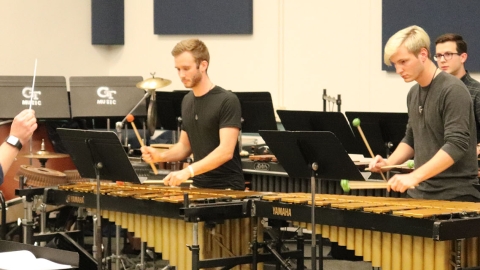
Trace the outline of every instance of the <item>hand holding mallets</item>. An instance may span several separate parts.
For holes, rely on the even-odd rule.
[[[352,122],[352,125],[355,127],[357,127],[360,134],[370,154],[372,158],[375,158],[375,156],[372,151],[366,138],[360,126],[360,120],[359,118],[355,118]],[[384,176],[383,172],[380,172],[381,175],[384,181],[387,181],[385,176]]]
[[[130,122],[136,135],[141,147],[145,146],[144,145],[143,141],[138,131],[134,122],[134,117],[132,114],[128,114],[126,118],[127,121]],[[154,162],[151,162],[149,163],[155,175],[159,173],[158,172],[157,169],[153,163]]]

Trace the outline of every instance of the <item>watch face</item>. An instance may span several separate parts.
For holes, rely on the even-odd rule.
[[[19,139],[13,136],[9,136],[7,139],[7,141],[9,144],[16,145],[19,141]]]
[[[9,144],[19,149],[20,151],[22,147],[22,145],[19,140],[19,139],[14,136],[8,136],[6,142]]]

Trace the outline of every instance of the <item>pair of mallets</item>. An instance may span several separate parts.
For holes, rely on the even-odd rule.
[[[373,182],[355,181],[351,181],[343,179],[340,184],[344,192],[348,192],[352,189],[383,189],[388,188],[389,185],[385,176],[382,171],[380,173],[384,181],[385,182]],[[352,122],[353,126],[358,128],[359,133],[367,148],[372,158],[376,158],[375,157],[367,140],[360,125],[361,122],[359,118],[355,118]],[[400,166],[394,165],[392,166],[386,166],[381,168],[395,168]],[[413,162],[408,162],[407,165],[409,168],[413,168]]]
[[[142,139],[134,122],[134,117],[132,114],[128,114],[126,118],[127,121],[131,123],[133,129],[139,142],[141,147],[145,146]],[[146,180],[142,183],[149,184],[161,184],[165,182],[162,180]],[[150,165],[155,175],[159,174],[158,173],[157,169],[153,162],[149,162]],[[188,180],[184,182],[187,183],[191,183],[194,181],[190,180]]]

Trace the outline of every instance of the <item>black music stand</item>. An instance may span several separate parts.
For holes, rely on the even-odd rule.
[[[110,131],[92,131],[73,129],[58,128],[57,131],[61,139],[72,159],[80,174],[84,178],[91,178],[97,180],[97,207],[96,228],[95,232],[96,240],[93,247],[94,256],[97,261],[98,269],[102,269],[101,234],[100,201],[100,179],[105,180],[118,180],[137,183],[140,183],[139,179],[132,166],[116,134]]]
[[[160,91],[156,93],[157,114],[158,120],[156,124],[156,128],[160,129],[171,130],[178,130],[178,117],[181,117],[181,106],[184,96],[191,91],[189,90],[176,90],[172,92]]]
[[[328,132],[299,131],[295,132],[289,131],[268,131],[260,130],[260,134],[282,165],[290,178],[311,178],[312,221],[312,270],[316,270],[316,244],[315,221],[315,199],[316,189],[315,184],[316,178],[340,180],[345,178],[359,180],[363,179],[363,177],[354,164],[340,142],[332,132]],[[320,263],[322,263],[322,256],[320,256]],[[322,241],[320,236],[320,247]]]
[[[362,153],[359,141],[355,137],[344,115],[340,112],[303,111],[277,110],[277,112],[285,129],[292,131],[328,131],[333,132],[343,145],[347,152],[353,154],[358,154]]]
[[[242,124],[242,132],[253,133],[257,133],[261,130],[277,130],[277,127],[271,95],[269,92],[234,92],[237,96],[240,102],[241,106],[243,123]]]
[[[360,119],[360,125],[364,134],[368,141],[373,153],[382,155],[382,156],[387,157],[394,151],[405,135],[406,128],[408,121],[408,113],[396,113],[374,112],[345,112],[351,126],[353,120],[356,118]],[[369,152],[364,144],[359,144],[362,145],[361,152],[364,156],[370,156]],[[356,137],[361,138],[357,127],[352,127]]]

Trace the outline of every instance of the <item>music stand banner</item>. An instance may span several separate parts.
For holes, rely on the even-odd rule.
[[[125,117],[130,111],[145,95],[145,91],[136,87],[137,83],[144,79],[139,76],[129,76],[107,77],[70,77],[70,99],[71,103],[72,117]],[[146,102],[142,102],[133,113],[134,117],[147,116]]]
[[[65,77],[57,76],[36,76],[34,88],[32,90],[33,76],[0,76],[0,96],[5,98],[0,99],[0,119],[12,119],[22,110],[30,108],[30,104],[38,119],[67,119],[71,118],[68,99],[68,95]]]

